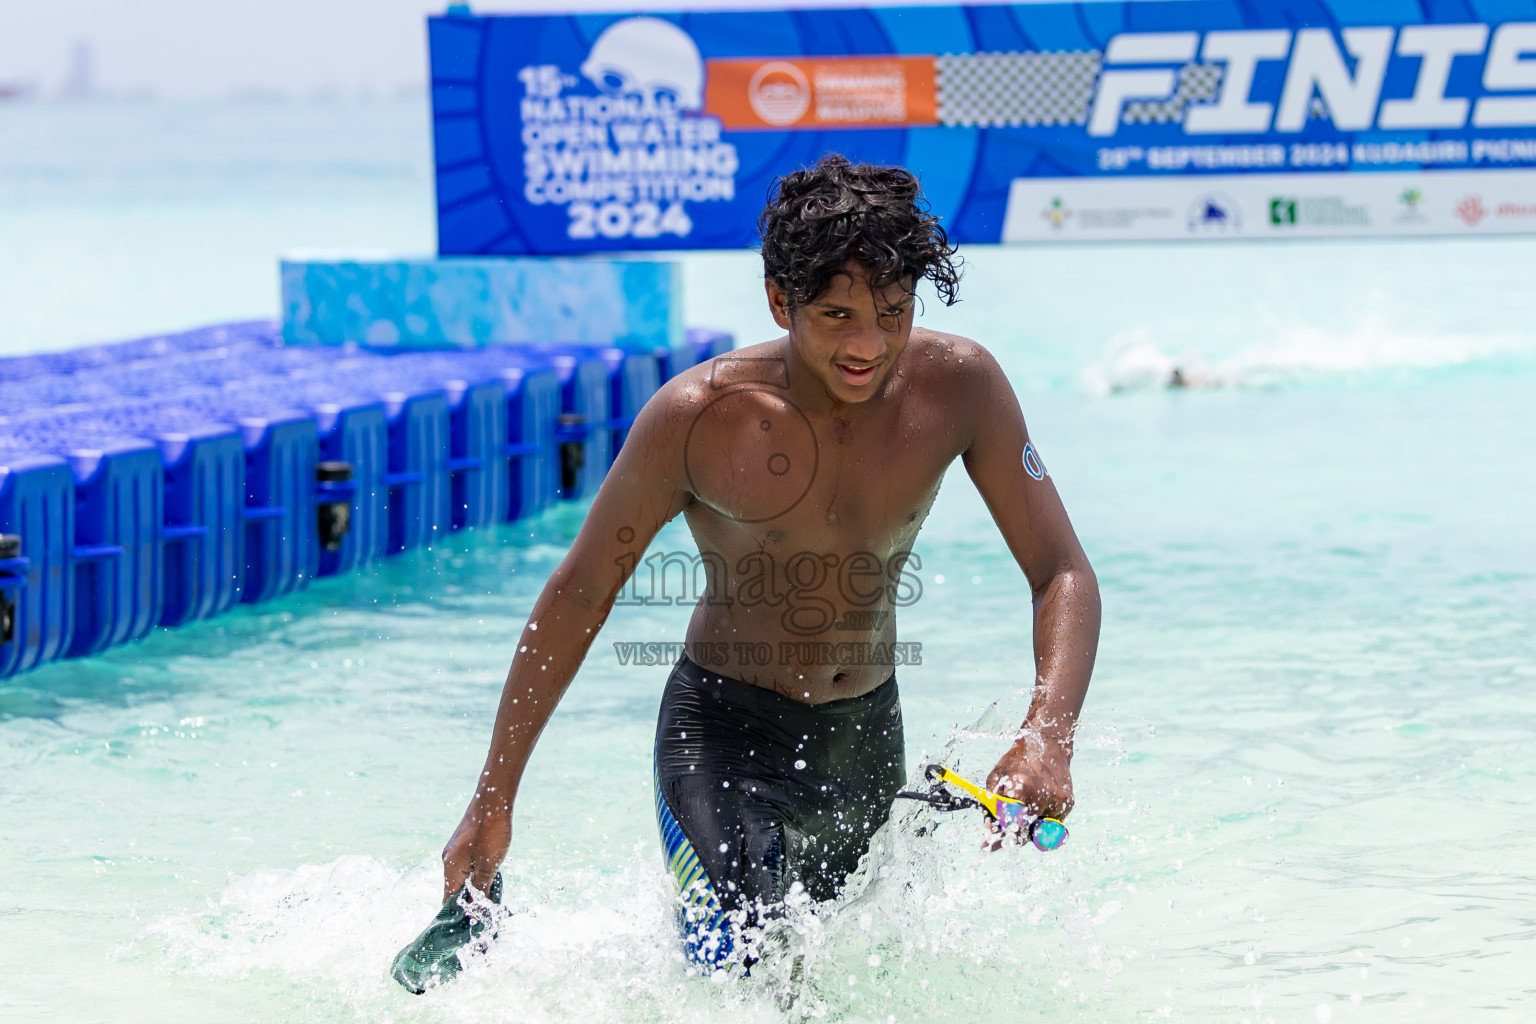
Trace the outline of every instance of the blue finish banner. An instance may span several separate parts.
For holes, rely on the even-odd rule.
[[[905,165],[919,175],[932,206],[957,242],[993,242],[1536,231],[1536,0],[1101,0],[1083,3],[699,12],[668,15],[448,15],[429,22],[440,251],[444,254],[533,254],[746,247],[756,242],[755,223],[774,177],[836,151],[856,160]]]

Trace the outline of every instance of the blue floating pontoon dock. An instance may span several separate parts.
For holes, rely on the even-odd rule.
[[[264,602],[301,589],[316,577],[361,570],[384,556],[433,544],[448,531],[493,525],[538,514],[560,501],[593,496],[640,409],[665,380],[732,347],[725,333],[692,329],[670,344],[637,333],[622,345],[554,342],[401,352],[342,345],[285,345],[280,324],[255,321],[60,353],[0,359],[0,678],[142,638],[153,630],[217,616],[241,602]]]

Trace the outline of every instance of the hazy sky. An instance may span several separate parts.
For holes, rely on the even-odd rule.
[[[0,84],[29,84],[43,94],[57,93],[67,78],[77,39],[89,44],[94,85],[111,93],[149,91],[163,96],[218,96],[248,90],[306,94],[324,90],[385,91],[421,86],[425,78],[424,16],[444,10],[447,0],[0,0]],[[471,4],[475,11],[653,9],[786,6],[769,0],[485,0]],[[851,5],[849,0],[795,0],[793,6]],[[881,0],[885,6],[926,0]]]
[[[56,92],[66,78],[76,39],[90,44],[96,87],[109,92],[148,90],[166,96],[208,96],[244,90],[272,90],[302,94],[330,88],[389,90],[423,83],[425,71],[424,15],[444,9],[439,0],[69,0],[0,0],[4,13],[0,38],[0,83],[29,82],[42,93]]]

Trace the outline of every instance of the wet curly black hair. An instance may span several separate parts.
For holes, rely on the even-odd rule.
[[[851,163],[839,154],[826,154],[811,168],[795,171],[776,179],[758,223],[765,277],[776,283],[786,296],[791,310],[816,300],[852,257],[869,270],[872,289],[882,287],[930,279],[945,306],[956,302],[962,264],[937,217],[930,214],[916,177],[902,167]]]

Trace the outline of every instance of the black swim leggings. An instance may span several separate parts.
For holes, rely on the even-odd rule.
[[[657,814],[668,864],[683,893],[684,947],[693,961],[710,966],[721,966],[739,944],[740,927],[758,927],[779,908],[793,883],[799,882],[814,900],[831,900],[867,850],[871,836],[888,819],[894,797],[906,779],[903,730],[895,676],[864,696],[814,705],[797,702],[770,690],[712,673],[685,657],[678,662],[665,687],[657,729],[655,756]]]

